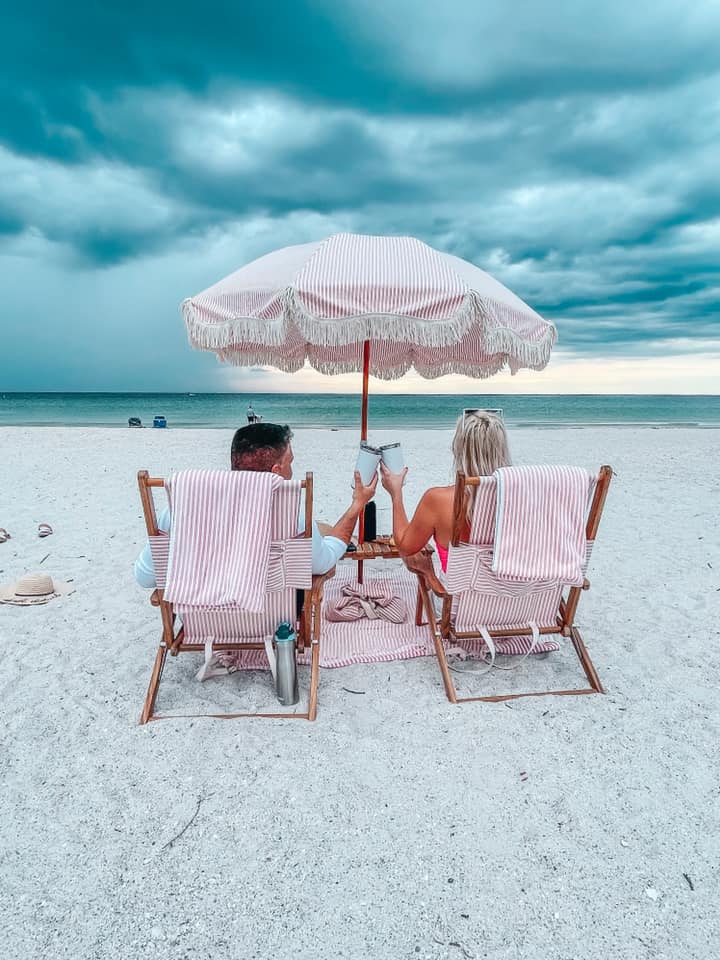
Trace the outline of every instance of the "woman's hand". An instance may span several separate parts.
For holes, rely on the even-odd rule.
[[[402,489],[406,475],[408,471],[407,467],[403,468],[402,473],[393,473],[381,461],[380,468],[382,485],[389,494],[393,500],[402,496]]]

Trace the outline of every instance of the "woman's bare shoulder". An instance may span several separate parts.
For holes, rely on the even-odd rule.
[[[423,495],[422,500],[425,502],[430,504],[443,502],[448,499],[452,500],[454,497],[454,486],[450,485],[451,486],[441,486],[429,488]]]

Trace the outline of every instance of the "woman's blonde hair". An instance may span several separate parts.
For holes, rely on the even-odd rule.
[[[455,473],[460,472],[467,476],[490,476],[498,467],[509,466],[511,462],[506,431],[503,421],[499,416],[482,410],[465,414],[458,420],[452,445]],[[468,491],[467,520],[471,521],[472,511],[477,487],[469,487]]]

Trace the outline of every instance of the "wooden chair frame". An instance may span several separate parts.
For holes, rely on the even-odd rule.
[[[145,724],[152,720],[175,719],[184,716],[200,716],[219,719],[234,719],[244,717],[278,718],[315,720],[317,712],[317,695],[319,676],[319,653],[321,610],[325,583],[335,575],[335,568],[324,574],[312,577],[312,588],[305,590],[305,598],[298,631],[297,649],[303,651],[308,645],[311,650],[311,672],[307,713],[250,713],[179,715],[156,715],[154,710],[163,670],[168,653],[173,657],[182,652],[204,652],[204,645],[200,643],[185,643],[183,627],[170,602],[164,600],[162,589],[156,588],[149,598],[153,606],[159,607],[162,621],[162,633],[139,723]],[[138,471],[138,484],[148,536],[158,536],[161,532],[158,527],[152,488],[164,487],[165,481],[161,478],[151,478],[147,471]],[[305,490],[305,538],[312,538],[313,492],[313,474],[309,471],[300,486]],[[218,642],[213,649],[249,650],[265,649],[264,642]]]
[[[447,593],[434,575],[408,564],[418,578],[418,595],[416,611],[416,626],[428,624],[435,648],[448,700],[453,703],[485,701],[498,702],[526,697],[552,695],[560,696],[592,694],[605,692],[579,631],[573,624],[581,592],[590,588],[590,583],[586,578],[582,586],[569,587],[567,596],[560,599],[556,625],[541,627],[540,634],[560,634],[571,639],[576,653],[585,673],[589,687],[566,690],[548,690],[535,692],[488,696],[458,697],[446,658],[444,642],[480,638],[479,631],[455,631],[451,616],[453,596]],[[604,465],[600,469],[586,525],[586,540],[595,540],[613,472],[610,466]],[[465,507],[465,491],[467,486],[477,486],[480,482],[478,477],[466,477],[458,472],[455,489],[452,544],[457,547],[466,528]],[[493,639],[521,635],[531,635],[531,628],[487,631]],[[435,612],[431,592],[443,600],[439,623]],[[422,620],[423,611],[428,621]]]

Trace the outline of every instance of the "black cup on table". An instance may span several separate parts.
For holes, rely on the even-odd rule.
[[[376,506],[374,501],[369,501],[364,508],[364,516],[363,537],[365,542],[371,542],[375,541],[377,535],[376,522]]]

